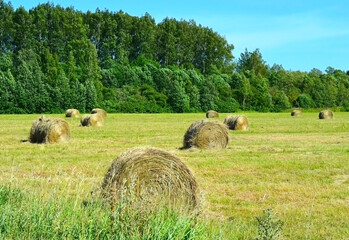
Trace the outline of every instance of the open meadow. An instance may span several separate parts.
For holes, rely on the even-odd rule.
[[[318,120],[318,112],[308,112],[299,117],[291,117],[289,113],[248,113],[243,113],[249,119],[249,131],[229,131],[230,141],[226,149],[220,150],[180,150],[185,132],[191,123],[196,120],[205,118],[205,113],[185,114],[108,114],[102,127],[80,127],[80,119],[66,118],[61,114],[47,114],[46,116],[65,118],[71,128],[71,139],[68,143],[48,144],[33,144],[21,141],[28,138],[31,125],[39,115],[0,115],[0,186],[4,190],[17,189],[23,194],[30,194],[46,201],[52,201],[59,198],[72,199],[72,208],[80,206],[102,182],[105,174],[112,161],[124,151],[137,146],[152,146],[166,150],[183,160],[193,172],[198,182],[204,197],[202,211],[198,220],[205,225],[206,239],[255,239],[257,235],[257,224],[256,217],[261,216],[264,210],[271,208],[275,217],[283,222],[283,239],[349,239],[349,113],[334,112],[334,120]],[[9,208],[7,212],[0,205],[0,234],[8,238],[16,238],[16,234],[5,229],[11,224],[10,207],[0,194],[0,203]],[[228,114],[221,114],[216,120],[222,122]],[[35,221],[40,225],[40,218]],[[56,227],[65,228],[64,224]]]

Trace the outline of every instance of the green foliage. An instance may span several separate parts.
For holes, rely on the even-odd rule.
[[[63,8],[50,3],[41,4],[27,12],[23,7],[14,10],[11,5],[0,0],[0,113],[30,113],[61,112],[68,108],[78,108],[82,113],[96,106],[103,106],[111,112],[198,112],[214,109],[220,112],[233,112],[238,110],[279,111],[295,106],[300,107],[332,107],[348,105],[349,99],[349,75],[343,71],[329,67],[324,74],[317,68],[308,73],[298,71],[294,72],[284,70],[281,65],[275,65],[270,68],[265,62],[259,49],[250,52],[246,49],[234,63],[232,52],[234,46],[212,29],[198,25],[194,20],[186,21],[167,18],[157,24],[148,13],[141,17],[134,17],[121,11],[111,12],[107,10],[83,13],[71,7]],[[120,98],[120,92],[126,91],[129,96]],[[141,90],[144,85],[150,86],[153,90]]]
[[[272,111],[276,112],[280,112],[280,111],[291,108],[291,104],[290,104],[289,100],[284,91],[276,91],[271,94],[272,96],[272,105],[273,103]]]
[[[309,95],[306,94],[302,94],[298,96],[294,104],[295,107],[306,108],[314,108],[316,106],[315,103]]]
[[[86,90],[86,98],[85,96],[86,102],[86,110],[90,111],[91,110],[97,105],[97,91],[95,87],[95,86],[91,80],[87,80],[84,86]]]
[[[250,52],[246,49],[245,48],[245,52],[241,54],[240,58],[237,65],[238,71],[242,72],[246,71],[250,71],[254,73],[256,75],[260,75],[263,77],[267,77],[268,75],[268,67],[265,62],[262,58],[262,55],[258,49],[252,52]]]
[[[261,75],[255,75],[254,72],[248,72],[247,74],[251,75],[250,76],[250,86],[252,94],[251,103],[251,107],[256,110],[258,111],[265,112],[270,111],[272,106],[272,98],[269,92],[268,86],[267,79],[262,77]]]
[[[257,240],[277,240],[281,238],[282,236],[282,228],[283,224],[280,220],[276,219],[272,211],[270,208],[264,211],[263,210],[263,215],[256,218],[258,223],[258,235],[256,239]]]
[[[186,95],[184,87],[182,82],[177,81],[179,80],[174,80],[174,81],[170,87],[169,94],[169,104],[175,112],[187,112],[189,109],[189,97]]]
[[[0,113],[11,113],[16,110],[15,109],[16,100],[15,96],[17,91],[17,85],[10,71],[11,70],[5,70],[4,72],[0,71]]]
[[[149,85],[143,85],[139,87],[128,85],[126,85],[121,88],[116,89],[116,98],[115,109],[111,109],[110,113],[114,111],[118,112],[122,112],[137,113],[137,112],[144,113],[151,113],[168,112],[169,110],[166,103],[167,97],[163,94],[158,92]]]
[[[349,112],[349,101],[345,103],[344,103],[342,108],[341,111],[348,112]]]
[[[200,97],[201,109],[205,112],[209,110],[212,110],[217,109],[217,103],[219,98],[218,96],[218,92],[212,82],[209,81],[205,79],[200,90]]]
[[[220,112],[224,113],[235,112],[239,109],[240,106],[238,102],[233,98],[231,89],[230,89],[229,85],[222,85],[218,87],[219,97],[219,99],[217,103],[217,111]]]

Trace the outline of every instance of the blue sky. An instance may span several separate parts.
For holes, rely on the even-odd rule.
[[[147,12],[160,23],[165,17],[188,20],[193,19],[198,24],[211,28],[222,36],[226,38],[228,42],[234,45],[233,54],[237,60],[246,47],[251,52],[258,48],[267,64],[271,66],[275,63],[282,65],[287,70],[300,71],[309,71],[314,68],[325,71],[328,66],[345,71],[349,70],[349,1],[345,0],[247,0],[178,0],[174,1],[160,0],[125,0],[121,1],[115,0],[52,0],[51,3],[65,7],[73,6],[77,10],[85,12],[89,10],[93,12],[98,8],[102,10],[107,9],[111,11],[117,11],[121,10],[133,16],[142,16]],[[42,3],[49,2],[38,0],[11,0],[14,9],[23,6],[28,10]]]

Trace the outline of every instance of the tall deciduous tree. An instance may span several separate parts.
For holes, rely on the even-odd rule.
[[[14,12],[13,8],[10,4],[6,4],[3,0],[0,0],[0,52],[7,52],[13,50],[13,44],[12,44],[15,31],[13,22]]]
[[[239,72],[250,71],[254,73],[255,75],[259,75],[263,77],[268,77],[268,67],[262,57],[262,55],[258,49],[252,52],[250,52],[246,49],[245,48],[245,52],[241,54],[237,64],[237,69]]]
[[[43,113],[50,110],[49,108],[51,103],[51,100],[47,91],[48,87],[43,80],[44,76],[39,65],[34,51],[24,49],[19,51],[16,61],[16,73],[15,77],[19,84],[23,90],[23,95],[19,96],[20,100],[20,108],[21,108],[28,113]]]

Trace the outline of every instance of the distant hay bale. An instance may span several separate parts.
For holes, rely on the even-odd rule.
[[[109,201],[114,208],[123,196],[124,197],[131,192],[133,198],[131,204],[139,200],[147,203],[151,203],[150,206],[155,206],[162,203],[168,206],[184,206],[192,209],[198,205],[198,185],[190,169],[177,157],[163,150],[151,147],[137,147],[123,153],[115,159],[109,168],[106,174],[101,188],[102,192],[102,196]]]
[[[229,129],[234,130],[247,130],[249,125],[247,117],[243,115],[229,115],[225,118],[224,123],[225,124],[226,124]]]
[[[206,112],[206,118],[215,118],[219,117],[219,113],[213,110],[210,110]]]
[[[62,119],[57,119],[47,118],[43,116],[42,116],[33,122],[30,132],[29,141],[32,143],[51,143],[64,142],[69,140],[70,138],[70,127],[68,123],[64,120]]]
[[[328,110],[324,110],[320,112],[319,115],[319,119],[333,119],[334,116],[332,111]]]
[[[91,114],[100,114],[104,117],[107,117],[107,112],[105,110],[98,108],[94,108],[93,110],[92,108]]]
[[[302,114],[303,113],[299,110],[296,109],[291,112],[291,116],[301,116]]]
[[[184,136],[183,145],[182,149],[185,149],[193,147],[212,149],[226,148],[229,140],[229,134],[227,126],[219,122],[215,121],[209,121],[205,119],[203,120],[199,120],[191,124]]]
[[[65,117],[78,118],[80,114],[79,110],[75,109],[67,109],[65,115]]]
[[[87,126],[85,127],[94,126],[98,127],[103,126],[104,122],[104,117],[100,114],[88,114],[83,116],[80,121],[81,125],[82,126]]]

